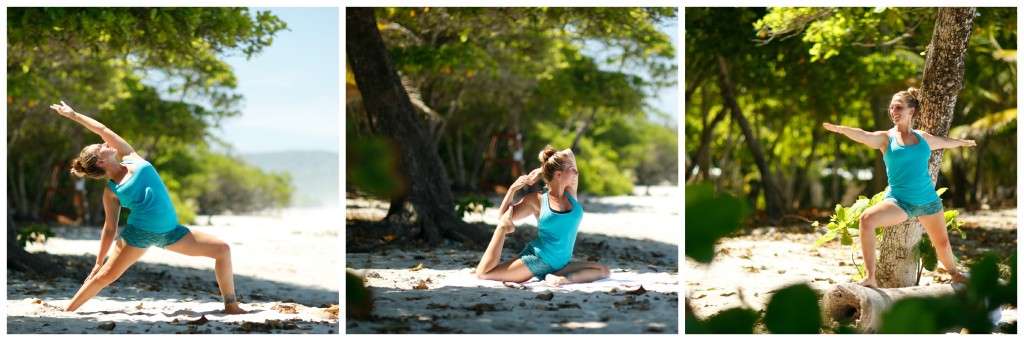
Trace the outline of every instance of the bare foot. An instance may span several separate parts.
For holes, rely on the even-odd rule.
[[[507,215],[501,219],[499,223],[499,227],[503,228],[505,234],[510,234],[514,232],[515,230],[515,226],[511,219],[505,219],[508,217]]]
[[[514,232],[515,231],[515,227],[514,224],[508,223],[509,224],[504,224],[503,228],[505,234],[510,234]]]
[[[968,273],[957,271],[951,275],[951,284],[954,283],[960,283],[969,284],[970,282],[970,276]]]
[[[571,281],[565,277],[559,276],[552,274],[546,274],[545,281],[548,285],[556,287],[566,284],[571,284]]]
[[[248,313],[247,311],[242,309],[239,307],[238,303],[232,303],[228,304],[225,304],[224,314],[244,314]]]
[[[876,281],[872,278],[866,278],[857,282],[856,284],[862,286],[873,288],[877,288],[877,286]]]

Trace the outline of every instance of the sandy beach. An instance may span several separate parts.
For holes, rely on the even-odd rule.
[[[683,202],[678,186],[652,187],[650,196],[645,195],[646,188],[638,187],[632,195],[615,197],[580,197],[585,213],[574,250],[573,260],[604,263],[612,269],[612,278],[593,283],[551,287],[535,279],[526,283],[507,283],[477,280],[473,274],[484,248],[467,249],[460,244],[445,244],[435,248],[397,248],[368,253],[346,253],[346,270],[361,276],[373,292],[373,317],[369,321],[346,318],[346,333],[678,333],[679,295],[678,257],[682,218],[679,213]],[[517,230],[506,239],[502,260],[512,258],[537,235],[536,219],[528,218],[517,223]],[[363,218],[381,218],[386,211],[386,203],[349,197],[346,214]],[[465,221],[497,224],[498,208],[491,208],[482,213],[470,214]],[[500,197],[491,197],[497,207]]]
[[[764,309],[775,291],[792,284],[807,283],[816,291],[823,292],[838,283],[848,283],[857,272],[851,263],[863,264],[859,248],[851,258],[850,247],[841,245],[837,239],[826,243],[815,249],[810,249],[820,236],[806,228],[784,227],[754,229],[735,237],[725,238],[716,248],[716,257],[710,266],[686,259],[686,295],[699,318],[706,318],[718,312],[744,305],[755,310]],[[997,251],[1002,255],[1017,254],[1016,209],[1005,210],[961,213],[960,219],[966,222],[963,228],[967,235],[966,241],[953,233],[950,238],[956,256],[963,260],[975,259],[987,251]],[[940,267],[933,271],[923,270],[920,286],[949,285],[951,276]],[[1008,323],[1016,320],[1016,307],[1007,307],[1002,312],[1000,322]]]
[[[7,271],[7,332],[11,334],[34,333],[298,333],[320,334],[338,333],[339,295],[341,262],[338,256],[340,224],[331,224],[340,214],[337,209],[286,209],[281,212],[246,216],[213,216],[209,225],[206,216],[198,217],[198,224],[188,226],[214,235],[231,244],[236,290],[240,297],[241,307],[251,312],[243,315],[225,315],[214,275],[212,259],[186,256],[153,247],[117,281],[73,313],[63,312],[63,308],[78,289],[92,267],[99,244],[100,229],[96,227],[53,227],[57,235],[44,245],[31,245],[26,249],[31,252],[45,251],[61,262],[74,277],[42,279],[11,271]]]

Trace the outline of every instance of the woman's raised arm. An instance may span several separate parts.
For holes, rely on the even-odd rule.
[[[62,101],[60,105],[54,104],[49,107],[61,115],[79,123],[91,131],[99,135],[103,140],[107,144],[118,151],[118,156],[122,158],[132,155],[138,156],[135,151],[124,139],[101,123],[85,115],[75,112],[72,108]]]

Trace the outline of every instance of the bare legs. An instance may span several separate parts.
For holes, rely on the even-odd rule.
[[[191,256],[203,256],[215,259],[215,273],[225,307],[223,311],[227,314],[243,314],[247,312],[239,307],[235,294],[231,256],[229,245],[213,236],[203,232],[192,230],[181,239],[173,244],[166,246],[164,249]]]
[[[577,283],[586,283],[610,277],[610,270],[607,266],[597,263],[575,262],[570,262],[562,269],[552,274],[548,274],[545,279],[548,284],[554,286]]]
[[[875,265],[876,239],[875,228],[896,225],[908,219],[908,214],[891,201],[884,201],[864,211],[860,218],[860,236],[866,276],[857,284],[870,287],[876,287],[875,272]],[[951,247],[945,227],[944,213],[940,212],[930,215],[918,217],[934,246],[939,260],[943,266],[956,280],[959,273],[956,268],[953,259]]]
[[[511,220],[512,209],[510,207],[501,218],[498,225],[495,230],[491,240],[480,261],[476,270],[476,277],[480,279],[519,282],[523,282],[528,280],[534,276],[524,262],[517,257],[503,263],[499,263],[505,237],[506,233],[511,233],[515,228]]]
[[[889,201],[884,201],[864,211],[859,218],[860,239],[861,243],[866,275],[858,284],[864,286],[873,287],[877,286],[875,279],[875,265],[876,239],[875,228],[895,225],[908,219],[907,213],[894,203]]]
[[[957,281],[959,273],[954,262],[952,252],[951,245],[948,237],[948,233],[945,227],[945,221],[943,211],[932,215],[918,217],[930,239],[932,244],[935,248],[937,257],[944,267],[951,275],[954,281]]]
[[[115,281],[127,270],[127,268],[144,255],[147,249],[139,248],[126,245],[123,239],[118,238],[112,254],[97,273],[91,278],[87,279],[85,283],[75,295],[65,310],[69,312],[77,310],[80,306],[93,297],[101,290]]]

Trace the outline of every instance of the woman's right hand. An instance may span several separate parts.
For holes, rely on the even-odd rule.
[[[95,275],[99,272],[102,267],[102,264],[97,263],[92,270],[90,274],[86,279],[84,282],[88,283],[87,282],[95,277]]]
[[[840,132],[841,126],[837,126],[826,122],[827,123],[823,123],[824,128],[830,131],[835,132]]]
[[[528,175],[522,175],[514,182],[511,185],[509,189],[510,192],[515,192],[521,189],[527,185],[528,185],[530,180],[530,176]]]
[[[75,111],[63,101],[61,101],[61,105],[53,104],[49,107],[54,110],[61,115],[66,117],[71,118]]]

